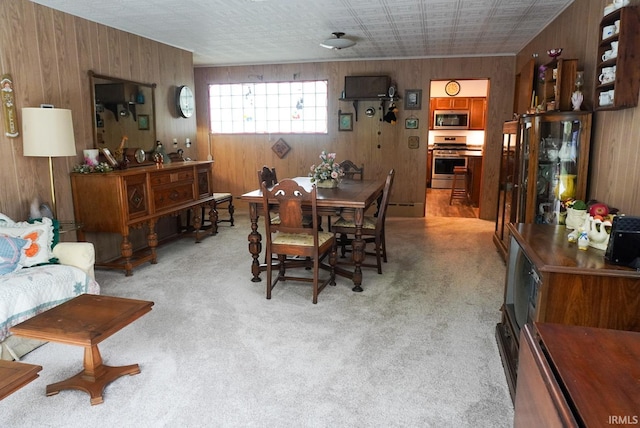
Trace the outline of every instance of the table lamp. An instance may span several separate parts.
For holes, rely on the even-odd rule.
[[[43,157],[49,157],[49,169],[52,210],[55,218],[57,216],[53,166],[52,157],[76,156],[76,151],[71,110],[66,109],[26,107],[22,109],[23,149],[24,156]]]

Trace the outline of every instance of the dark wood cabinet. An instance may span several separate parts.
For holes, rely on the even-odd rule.
[[[640,425],[639,403],[640,391],[639,365],[640,357],[640,333],[624,331],[543,323],[527,324],[522,331],[515,404],[514,427],[518,428],[599,426],[628,425]]]
[[[598,46],[595,91],[595,100],[596,110],[612,110],[633,107],[637,106],[640,89],[640,68],[637,63],[640,55],[640,5],[623,7],[612,12],[604,17],[601,21],[599,29],[599,36],[601,40]],[[615,79],[608,81],[601,81],[600,76],[605,68],[615,66]],[[604,54],[613,47],[612,43],[618,45],[616,56],[604,58]],[[604,32],[606,27],[615,26],[616,21],[619,21],[618,30],[610,35]],[[612,101],[606,95],[611,93],[615,96]],[[605,100],[600,100],[600,96],[604,93]]]
[[[202,208],[208,205],[210,216],[215,215],[213,204],[211,161],[177,162],[161,166],[138,167],[104,173],[83,174],[79,173],[71,173],[75,220],[83,226],[77,233],[80,240],[86,240],[85,232],[114,233],[121,235],[121,258],[107,263],[95,263],[99,267],[115,268],[125,270],[126,275],[132,275],[132,268],[148,261],[156,263],[157,235],[155,229],[157,220],[162,217],[177,216],[181,211],[192,210],[196,241],[200,240],[200,229],[204,220],[201,216]],[[147,228],[147,248],[134,254],[129,237],[131,228]]]
[[[577,243],[569,243],[567,239],[568,232],[564,226],[539,224],[508,224],[510,240],[502,317],[496,328],[496,336],[509,387],[513,397],[516,387],[518,365],[519,339],[522,330],[527,323],[541,322],[632,331],[640,331],[640,272],[628,267],[609,264],[604,258],[604,251],[591,248],[585,251],[577,249]]]

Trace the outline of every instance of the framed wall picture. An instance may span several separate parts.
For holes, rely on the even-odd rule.
[[[408,129],[418,129],[419,125],[419,119],[412,117],[410,118],[405,119],[405,128]]]
[[[344,113],[340,112],[339,115],[339,131],[352,131],[353,129],[353,114],[351,113]]]
[[[138,129],[141,130],[149,130],[149,115],[138,115]]]
[[[422,90],[418,89],[409,89],[405,91],[405,110],[420,110],[421,106]]]

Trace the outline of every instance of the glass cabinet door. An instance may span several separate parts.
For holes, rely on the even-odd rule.
[[[526,116],[521,119],[520,154],[519,186],[517,198],[517,211],[515,215],[517,222],[522,223],[527,222],[526,216],[527,212],[527,203],[529,192],[529,183],[532,179],[530,171],[530,166],[532,162],[531,156],[535,148],[532,146],[533,134],[535,130],[533,126],[533,116]]]
[[[517,193],[516,191],[518,184],[516,181],[517,177],[517,163],[518,137],[519,121],[506,122],[503,126],[503,137],[502,152],[500,166],[500,177],[498,199],[496,230],[496,235],[503,243],[505,251],[508,245],[507,237],[508,233],[506,229],[507,224],[515,220],[514,218],[516,202],[514,198]]]
[[[586,195],[590,138],[591,116],[590,112],[549,112],[547,113],[521,117],[522,136],[521,185],[517,221],[525,223],[564,224],[566,216],[565,202],[574,199],[584,199]]]
[[[578,167],[579,163],[581,123],[578,119],[569,119],[550,122],[541,121],[539,134],[540,138],[537,154],[537,169],[536,192],[534,207],[536,207],[535,222],[546,224],[564,224],[565,211],[561,203],[576,198]]]

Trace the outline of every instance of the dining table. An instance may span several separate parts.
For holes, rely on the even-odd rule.
[[[326,217],[348,215],[353,217],[355,225],[355,234],[352,244],[352,260],[354,268],[349,270],[336,265],[336,274],[352,279],[354,286],[352,290],[356,292],[362,292],[362,264],[365,258],[365,242],[362,237],[362,229],[365,211],[381,198],[385,183],[385,179],[375,180],[362,180],[342,179],[337,187],[331,188],[323,188],[317,187],[317,215]],[[253,282],[261,282],[260,272],[266,269],[266,264],[260,264],[259,259],[262,248],[262,237],[258,230],[259,216],[264,215],[263,208],[263,197],[261,188],[241,195],[240,199],[249,203],[251,230],[248,236],[249,246],[249,251],[252,257],[251,272]],[[314,185],[310,177],[294,177],[295,181],[309,192]]]

